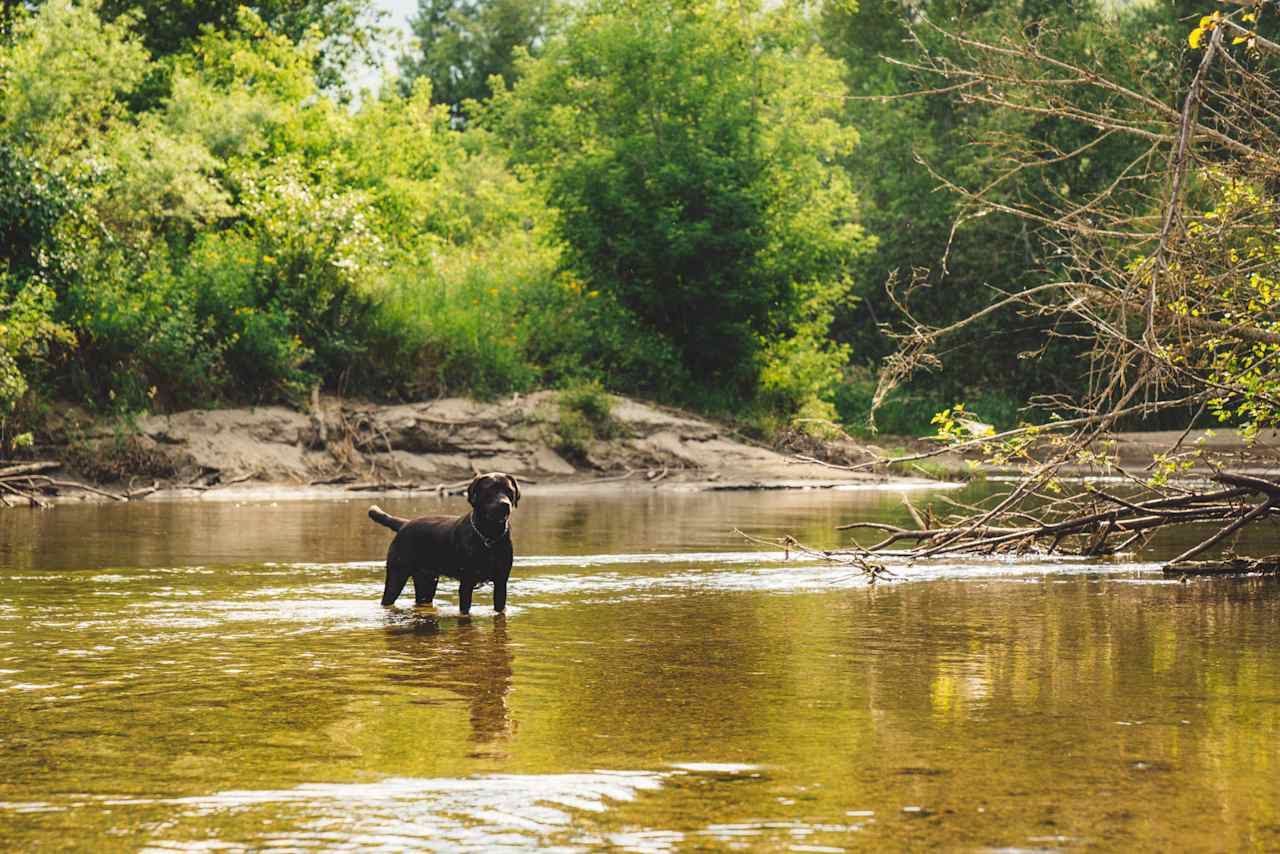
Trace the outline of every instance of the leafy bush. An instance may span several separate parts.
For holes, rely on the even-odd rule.
[[[831,160],[849,151],[857,135],[836,118],[844,96],[839,67],[806,44],[808,29],[790,5],[767,11],[754,4],[725,4],[717,0],[631,4],[613,0],[593,0],[573,19],[563,37],[547,45],[540,59],[520,62],[521,80],[497,93],[487,119],[510,143],[515,158],[537,174],[556,213],[556,230],[566,245],[566,266],[590,289],[609,294],[656,339],[664,340],[679,356],[684,372],[706,387],[749,399],[758,388],[760,351],[774,338],[791,336],[793,316],[804,300],[799,283],[837,280],[867,243],[852,219],[857,205],[847,179]]]
[[[684,386],[684,373],[673,351],[648,335],[638,322],[606,295],[586,290],[574,277],[555,273],[556,254],[517,237],[500,245],[485,245],[444,255],[434,269],[406,268],[394,270],[390,287],[379,296],[367,356],[355,368],[360,384],[384,386],[408,397],[466,393],[483,397],[538,387],[605,381],[633,392],[667,393]]]
[[[242,180],[243,209],[249,223],[242,231],[253,243],[255,302],[250,308],[269,310],[270,314],[285,321],[292,336],[312,354],[306,360],[308,372],[320,377],[336,377],[346,368],[351,358],[362,350],[373,303],[372,296],[387,266],[383,242],[374,228],[375,215],[365,193],[326,187],[306,179],[299,164],[287,161],[259,175],[248,176]]]
[[[578,413],[590,426],[594,436],[602,438],[611,438],[620,432],[620,427],[611,418],[612,402],[608,394],[600,384],[595,382],[576,384],[560,392],[559,399],[562,414],[566,412]]]
[[[590,442],[599,439],[610,439],[621,435],[621,427],[611,417],[612,402],[600,383],[589,382],[577,384],[566,389],[559,394],[559,414],[556,429],[556,451],[572,459],[581,460]]]
[[[121,248],[109,248],[96,241],[86,241],[78,250],[79,272],[65,284],[58,310],[65,322],[76,330],[79,344],[68,389],[90,404],[106,408],[146,409],[159,388],[164,388],[168,402],[188,404],[200,399],[217,367],[207,336],[202,336],[199,320],[190,299],[174,276],[163,248],[148,255],[127,255]]]
[[[105,23],[97,16],[97,2],[72,3],[67,0],[49,0],[33,14],[17,15],[10,35],[0,48],[0,136],[19,143],[26,153],[55,168],[90,167],[88,149],[128,113],[121,96],[141,81],[147,69],[147,53],[121,22]]]
[[[313,355],[293,326],[289,303],[273,292],[275,257],[259,254],[259,242],[241,232],[215,232],[197,240],[180,275],[182,290],[189,296],[211,345],[212,364],[202,366],[208,385],[197,391],[207,398],[262,401],[300,396],[319,376],[305,367]]]
[[[47,276],[55,272],[60,252],[56,232],[59,221],[78,206],[81,200],[73,188],[59,176],[35,159],[24,154],[17,145],[0,137],[0,246],[4,247],[4,262],[7,273],[23,280],[33,276]]]
[[[760,382],[763,401],[767,409],[773,412],[793,415],[793,422],[804,431],[822,430],[821,424],[838,420],[837,410],[832,401],[850,354],[850,347],[833,342],[828,333],[836,305],[847,299],[851,284],[846,278],[840,285],[826,288],[812,287],[789,336],[771,341],[764,351]]]
[[[609,294],[589,288],[571,274],[562,274],[536,282],[522,290],[519,329],[529,361],[539,366],[541,383],[552,386],[589,380],[633,393],[645,393],[668,399],[684,397],[693,383],[674,346],[665,336],[657,335]]]
[[[66,344],[74,344],[74,336],[64,327],[53,319],[55,295],[49,287],[33,281],[18,283],[11,275],[0,272],[0,426],[14,410],[28,388],[26,373],[31,361],[41,359],[51,342],[60,341]],[[3,434],[0,434],[0,448],[3,448]]]
[[[516,327],[517,285],[478,265],[467,268],[457,280],[442,278],[428,271],[400,270],[390,289],[379,298],[372,349],[384,367],[390,366],[384,375],[408,397],[472,394],[483,397],[530,388],[537,371],[526,361]]]

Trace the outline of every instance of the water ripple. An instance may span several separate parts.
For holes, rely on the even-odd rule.
[[[465,778],[392,778],[369,784],[310,783],[279,790],[233,790],[176,799],[102,799],[102,806],[117,807],[163,805],[178,809],[178,821],[239,814],[240,819],[253,819],[253,813],[276,814],[281,805],[294,805],[293,829],[286,832],[251,833],[228,831],[228,838],[204,838],[198,844],[201,849],[236,847],[244,843],[273,848],[299,847],[345,850],[413,849],[431,851],[527,849],[558,845],[561,850],[582,850],[591,837],[574,826],[581,813],[604,813],[612,803],[633,801],[640,792],[657,790],[675,772],[599,771],[537,775],[497,774]],[[143,851],[192,850],[189,840],[152,840]],[[236,823],[236,827],[253,826],[251,821]]]

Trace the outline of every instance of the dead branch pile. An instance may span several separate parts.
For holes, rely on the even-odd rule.
[[[1064,498],[1043,498],[1044,504],[1037,513],[1009,512],[1003,501],[991,510],[952,501],[958,512],[936,519],[906,504],[918,526],[912,529],[882,523],[858,522],[840,526],[841,531],[861,529],[883,532],[885,536],[873,545],[852,547],[849,552],[856,555],[876,555],[920,559],[955,553],[1068,554],[1091,557],[1113,554],[1142,546],[1154,531],[1171,525],[1216,524],[1217,530],[1169,562],[1172,567],[1180,566],[1217,545],[1252,522],[1280,512],[1280,482],[1242,474],[1219,473],[1211,478],[1223,488],[1206,492],[1186,492],[1182,495],[1133,499],[1094,487],[1083,494]],[[909,542],[909,548],[894,548]]]

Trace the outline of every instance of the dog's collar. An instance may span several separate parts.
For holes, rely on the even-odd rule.
[[[504,520],[504,528],[502,533],[497,537],[492,538],[487,536],[479,529],[474,520],[474,514],[468,514],[468,519],[473,530],[480,538],[485,549],[490,548],[509,533],[509,520]]]

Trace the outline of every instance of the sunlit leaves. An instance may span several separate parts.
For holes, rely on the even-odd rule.
[[[1196,49],[1200,48],[1205,37],[1209,33],[1218,26],[1221,19],[1220,13],[1214,12],[1212,15],[1204,16],[1200,19],[1198,26],[1191,31],[1188,36],[1188,43],[1191,48]]]
[[[1188,45],[1193,49],[1199,49],[1205,46],[1205,39],[1216,29],[1224,26],[1231,35],[1231,46],[1245,45],[1249,48],[1254,48],[1258,34],[1255,30],[1247,30],[1234,22],[1234,14],[1225,15],[1219,11],[1200,17],[1198,25],[1189,32],[1187,37]],[[1240,14],[1239,21],[1243,24],[1257,25],[1263,4],[1262,0],[1247,0],[1244,7],[1249,10]]]
[[[1188,226],[1188,255],[1201,261],[1195,268],[1183,265],[1184,293],[1168,305],[1172,313],[1194,324],[1200,322],[1207,333],[1188,343],[1186,356],[1204,360],[1207,381],[1217,394],[1208,401],[1209,408],[1221,421],[1239,424],[1247,434],[1280,423],[1280,346],[1266,336],[1280,336],[1280,238],[1271,225],[1278,210],[1277,200],[1253,183],[1212,173],[1206,176],[1217,191],[1217,205]]]
[[[52,341],[59,341],[69,346],[74,344],[75,338],[71,331],[53,319],[55,295],[50,287],[36,281],[20,282],[7,274],[0,271],[0,451],[4,451],[3,426],[5,417],[9,415],[27,390],[28,385],[22,369],[24,363],[41,356]]]
[[[785,369],[774,361],[795,348],[770,346],[772,339],[800,333],[809,285],[838,288],[852,261],[868,244],[857,225],[854,191],[836,161],[851,151],[857,135],[839,119],[844,104],[839,66],[807,43],[807,26],[793,6],[770,9],[713,0],[693,2],[599,0],[582,9],[562,38],[548,45],[542,59],[522,63],[522,79],[496,96],[490,120],[507,137],[518,159],[538,175],[553,207],[575,272],[615,297],[681,351],[687,367],[728,394],[754,391],[760,380],[759,357],[769,349],[773,378],[808,376],[821,358]]]
[[[103,125],[123,118],[127,110],[121,96],[141,81],[146,70],[147,53],[121,24],[104,24],[96,14],[97,3],[73,4],[65,0],[50,0],[36,13],[18,18],[10,44],[0,45],[0,134],[21,142],[28,154],[64,168],[93,168],[83,161],[88,145],[97,138]]]

